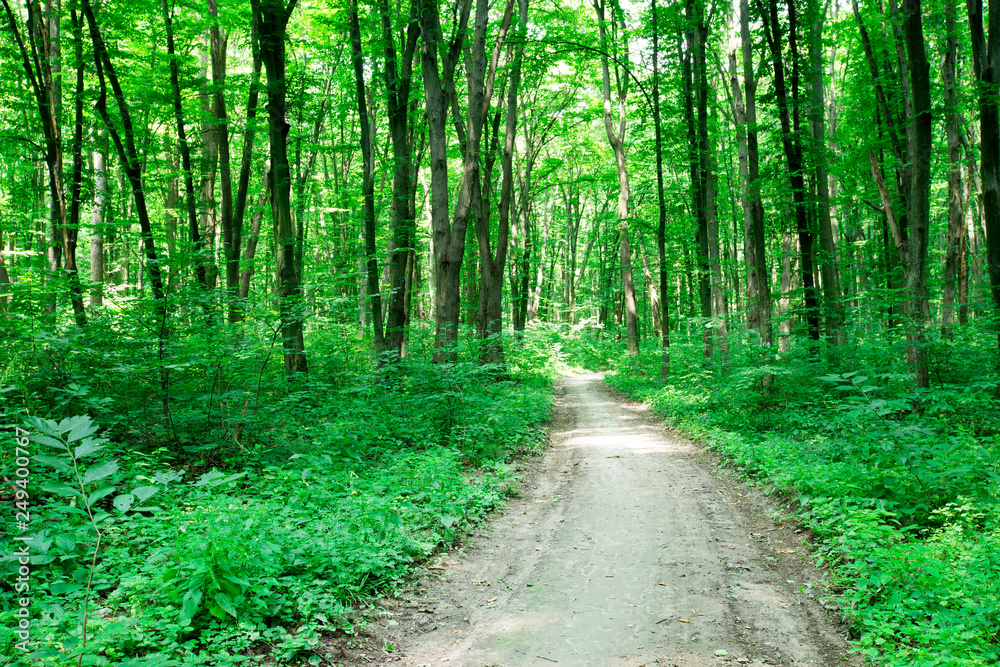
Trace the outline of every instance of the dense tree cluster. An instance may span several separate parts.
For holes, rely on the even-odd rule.
[[[816,356],[877,327],[890,340],[903,335],[916,386],[928,386],[927,343],[1000,306],[1000,126],[996,88],[1000,11],[969,3],[741,0],[730,4],[691,0],[636,5],[517,0],[309,3],[257,0],[229,5],[64,0],[5,2],[2,76],[0,308],[57,326],[69,314],[80,328],[106,313],[134,309],[156,335],[158,355],[168,365],[172,332],[197,318],[212,327],[265,321],[282,341],[286,371],[306,372],[310,330],[330,321],[357,322],[382,364],[406,355],[408,331],[433,320],[437,361],[455,359],[463,325],[483,341],[481,359],[502,364],[504,326],[518,331],[537,318],[623,331],[632,352],[645,336],[660,341],[666,378],[670,333],[702,331],[704,357],[725,360],[733,340],[784,353],[797,337]]]

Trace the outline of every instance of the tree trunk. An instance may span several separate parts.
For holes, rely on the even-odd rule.
[[[385,344],[377,258],[374,192],[374,156],[371,127],[366,97],[366,87],[364,79],[364,64],[362,52],[357,0],[351,0],[349,8],[350,37],[355,78],[360,126],[360,141],[363,160],[362,181],[362,192],[364,203],[364,229],[367,276],[367,294],[372,314],[375,350],[380,365],[384,362],[383,353],[387,350]]]
[[[920,0],[903,0],[902,11],[910,80],[910,106],[914,123],[907,128],[908,155],[911,161],[909,194],[907,211],[908,235],[905,246],[904,273],[905,305],[907,321],[907,360],[914,373],[915,384],[919,388],[927,388],[929,384],[927,354],[925,342],[927,327],[929,323],[929,305],[926,281],[926,258],[929,235],[930,209],[929,203],[932,142],[932,124],[929,67],[925,51]]]
[[[189,233],[194,259],[196,280],[203,290],[207,290],[206,268],[202,242],[197,216],[197,203],[195,199],[190,151],[187,139],[179,78],[179,67],[175,51],[172,22],[172,10],[168,5],[168,0],[161,0],[161,7],[165,26],[167,54],[170,61],[170,79],[173,101],[174,115],[180,153],[185,190],[185,200]],[[210,311],[206,301],[205,308],[207,317]]]
[[[241,165],[233,211],[233,218],[231,240],[226,257],[227,289],[236,289],[236,296],[230,301],[228,317],[230,322],[235,323],[244,319],[248,285],[244,288],[243,273],[252,272],[252,266],[241,273],[239,269],[244,224],[246,211],[256,132],[256,122],[262,65],[256,13],[251,20],[251,34],[252,68],[246,115],[246,128],[244,132]],[[246,256],[251,261],[253,254],[249,251],[250,239],[248,238]],[[231,286],[232,272],[236,273],[236,288]],[[254,217],[259,232],[260,214],[256,213]],[[252,232],[254,240],[257,232]]]
[[[402,57],[398,59],[392,25],[392,17],[387,0],[379,0],[377,5],[381,20],[384,49],[384,77],[387,94],[387,116],[393,152],[393,206],[392,248],[388,261],[390,292],[387,315],[388,350],[397,357],[402,356],[408,321],[410,316],[410,299],[407,283],[410,275],[408,258],[412,257],[416,234],[413,144],[414,127],[412,117],[409,113],[413,61],[420,30],[417,2],[412,2],[404,40],[401,35]]]
[[[763,212],[759,180],[759,162],[756,111],[756,81],[752,58],[752,44],[749,26],[749,0],[740,0],[740,27],[743,76],[746,98],[745,108],[737,74],[737,61],[735,48],[730,54],[730,68],[739,146],[739,167],[741,178],[741,199],[743,211],[744,252],[747,269],[747,296],[750,308],[747,324],[748,328],[756,331],[762,346],[771,347],[772,337],[770,283],[766,265],[766,251]]]
[[[514,187],[513,156],[517,130],[518,102],[524,46],[527,24],[528,0],[518,0],[519,14],[515,49],[509,76],[503,154],[501,159],[502,173],[496,253],[491,252],[489,227],[486,223],[486,211],[481,211],[482,224],[477,229],[477,235],[482,275],[477,325],[479,337],[485,341],[481,349],[481,362],[501,365],[504,361],[504,352],[500,335],[502,331],[502,299],[504,270],[506,263],[509,243],[511,211]],[[503,23],[509,23],[512,5],[512,1],[508,0]]]
[[[941,71],[945,95],[945,107],[948,111],[945,123],[948,157],[948,219],[944,265],[944,285],[941,303],[942,337],[950,340],[953,336],[953,329],[956,322],[956,306],[961,257],[964,253],[965,230],[964,226],[962,168],[959,104],[957,86],[957,59],[958,43],[956,31],[956,10],[954,4],[948,3],[944,6],[945,18],[946,48]]]
[[[285,37],[288,20],[298,0],[289,0],[287,7],[279,0],[253,0],[252,4],[258,27],[261,56],[267,75],[269,138],[271,160],[270,197],[275,242],[277,295],[280,317],[280,325],[286,373],[293,374],[307,371],[304,338],[304,317],[300,277],[296,269],[295,254],[298,240],[291,218],[290,195],[291,181],[287,150],[287,135],[290,128],[286,118]]]
[[[626,103],[629,79],[627,73],[619,73],[616,61],[616,83],[618,103],[618,116],[617,129],[612,116],[612,108],[608,46],[605,15],[605,0],[594,0],[594,7],[597,14],[600,40],[603,48],[602,57],[604,123],[609,143],[615,156],[619,187],[618,212],[619,253],[625,302],[624,307],[628,349],[631,354],[637,354],[639,349],[635,291],[632,275],[632,262],[629,235],[629,203],[630,189],[624,147],[626,131]],[[612,22],[617,18],[622,39],[621,52],[628,54],[628,39],[623,16],[614,17],[616,6],[612,5]]]
[[[815,210],[818,219],[821,250],[818,257],[824,295],[826,340],[831,347],[842,346],[846,338],[843,330],[844,314],[839,273],[836,263],[836,251],[830,207],[829,178],[826,165],[827,140],[824,115],[826,110],[823,70],[823,29],[828,5],[813,0],[807,4],[810,26],[808,47],[811,73],[809,119],[816,194]]]
[[[438,63],[438,47],[444,40],[440,24],[438,3],[433,0],[420,0],[421,32],[423,40],[422,63],[429,138],[431,182],[431,205],[434,269],[436,279],[435,302],[436,333],[435,338],[435,362],[457,360],[457,330],[460,307],[460,282],[473,172],[479,168],[478,132],[482,125],[472,121],[481,119],[481,97],[485,63],[485,35],[487,14],[484,0],[477,1],[472,72],[470,84],[469,127],[472,131],[464,158],[462,185],[454,217],[450,220],[446,127],[449,99],[445,91],[452,85],[458,56],[462,49],[471,9],[471,0],[458,0],[455,13],[458,17],[454,42],[450,45],[441,70]]]
[[[103,306],[103,301],[105,265],[104,234],[106,215],[109,197],[106,162],[107,146],[107,137],[106,130],[96,130],[93,155],[94,201],[91,223],[93,227],[90,241],[91,287],[90,306]]]
[[[986,230],[986,260],[990,291],[996,309],[1000,310],[1000,101],[997,97],[996,88],[1000,81],[1000,4],[993,3],[989,4],[988,31],[984,31],[982,0],[967,0],[970,28],[972,35],[972,44],[974,71],[979,84],[980,140],[981,156],[980,160],[983,218]]]
[[[666,223],[667,215],[663,173],[663,145],[661,127],[659,79],[659,39],[657,1],[652,0],[653,38],[653,84],[652,89],[653,105],[654,136],[656,160],[658,217],[657,238],[659,293],[662,304],[660,325],[661,341],[661,380],[665,380],[669,377],[670,361],[669,310],[667,306],[667,289],[668,285],[666,247]]]
[[[794,0],[788,0],[789,29],[788,38],[791,60],[791,100],[786,86],[783,53],[784,41],[777,13],[777,0],[769,0],[769,11],[761,12],[766,40],[771,51],[774,74],[774,88],[782,132],[782,142],[793,199],[801,260],[800,272],[804,291],[804,307],[813,354],[819,353],[814,343],[820,339],[818,302],[813,275],[813,234],[810,227],[806,208],[802,140],[800,121],[798,33]]]

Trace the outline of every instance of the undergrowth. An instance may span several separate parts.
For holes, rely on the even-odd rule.
[[[310,377],[288,381],[264,338],[237,337],[208,345],[188,338],[173,349],[169,419],[165,417],[154,363],[139,345],[109,346],[100,325],[49,339],[24,356],[22,367],[5,358],[4,389],[5,484],[0,495],[30,516],[21,526],[13,509],[2,516],[7,545],[29,545],[30,563],[25,567],[11,548],[0,562],[0,664],[64,665],[89,664],[138,665],[317,664],[326,659],[325,639],[358,633],[372,616],[372,599],[407,586],[423,561],[501,505],[517,487],[516,457],[541,452],[557,359],[530,339],[508,342],[508,365],[502,369],[468,361],[435,365],[427,361],[428,342],[413,333],[414,356],[381,368],[333,331],[317,334]],[[23,572],[28,589],[15,588]]]
[[[781,358],[770,358],[733,336],[728,360],[703,361],[700,337],[674,337],[671,377],[665,384],[659,381],[659,350],[649,349],[635,358],[624,357],[605,380],[614,387],[648,403],[676,429],[713,447],[729,462],[793,503],[800,520],[813,531],[818,562],[830,566],[832,587],[851,626],[856,649],[875,664],[898,666],[989,665],[1000,664],[1000,434],[990,340],[983,333],[962,329],[957,342],[939,341],[932,348],[932,388],[914,391],[908,372],[883,352],[887,341],[855,332],[848,347],[821,351],[821,361],[807,357],[802,340]],[[953,348],[961,345],[963,355],[955,357]]]

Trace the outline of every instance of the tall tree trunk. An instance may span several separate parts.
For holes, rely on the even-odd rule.
[[[160,379],[164,414],[168,422],[172,421],[169,400],[169,370],[163,365],[167,355],[168,327],[168,309],[160,269],[160,261],[156,248],[146,202],[141,160],[135,144],[135,134],[128,106],[89,0],[82,0],[82,8],[88,24],[93,46],[94,62],[99,84],[99,95],[95,106],[104,123],[115,146],[130,187],[140,228],[141,243],[146,257],[145,264],[154,301],[154,313],[158,327],[158,355],[161,366]],[[110,82],[118,108],[125,139],[119,133],[107,110],[107,86]]]
[[[45,159],[49,177],[49,210],[47,255],[50,270],[54,272],[65,269],[76,324],[83,327],[87,323],[82,290],[76,265],[76,250],[78,223],[70,220],[63,171],[63,153],[61,129],[62,83],[60,37],[60,3],[56,0],[48,1],[44,15],[37,0],[26,1],[27,17],[27,32],[31,51],[26,47],[14,13],[8,1],[3,1],[11,32],[14,36],[25,74],[29,81],[40,120],[45,149]],[[82,132],[82,24],[78,21],[73,24],[77,55],[77,89],[75,107],[79,107],[77,132]],[[74,182],[71,187],[78,197],[82,166],[81,162],[79,172],[74,172]],[[55,312],[55,293],[46,308],[47,312]],[[78,141],[74,137],[74,153]]]
[[[462,184],[454,216],[450,219],[446,124],[448,119],[449,98],[445,93],[453,84],[458,55],[461,51],[471,10],[471,0],[459,0],[454,13],[458,17],[454,41],[450,44],[441,70],[438,63],[438,48],[444,41],[439,16],[438,3],[434,0],[420,0],[421,32],[423,40],[422,61],[429,139],[431,182],[431,207],[434,267],[436,279],[435,302],[436,333],[435,342],[435,362],[457,360],[457,329],[460,306],[460,279],[470,201],[472,172],[479,167],[478,133],[470,137],[465,156]],[[481,129],[481,123],[474,123],[472,115],[481,113],[481,89],[485,58],[486,9],[483,0],[478,0],[473,51],[472,79],[469,92],[476,102],[469,105],[469,128]]]
[[[696,83],[695,64],[698,57],[698,44],[700,29],[700,9],[695,0],[688,0],[685,6],[687,23],[683,36],[679,35],[678,51],[681,61],[684,100],[687,123],[687,140],[692,209],[696,222],[696,255],[695,272],[697,276],[698,301],[700,308],[700,316],[707,325],[712,317],[711,265],[709,259],[708,222],[705,207],[705,172],[702,167],[702,152],[699,140],[700,128],[699,117],[696,113]],[[711,359],[714,353],[712,330],[707,327],[700,327],[702,334],[702,354],[704,359]]]
[[[161,0],[161,7],[165,26],[167,54],[170,60],[170,80],[172,93],[175,123],[178,139],[185,190],[185,200],[188,222],[189,235],[194,256],[195,273],[198,284],[203,290],[207,290],[207,283],[204,251],[197,216],[197,202],[195,197],[189,144],[187,140],[179,77],[179,67],[175,50],[172,22],[172,9],[168,4],[168,0]],[[207,317],[210,311],[206,301],[205,308]]]
[[[624,146],[626,131],[626,103],[629,79],[627,73],[618,73],[616,64],[616,81],[618,110],[617,129],[613,120],[605,10],[605,0],[594,0],[594,7],[597,14],[599,34],[602,47],[602,58],[604,123],[609,143],[615,156],[619,185],[618,210],[619,256],[621,265],[628,350],[633,354],[637,354],[639,349],[635,291],[632,275],[632,262],[629,235],[629,203],[630,191]],[[612,22],[617,19],[622,39],[621,52],[628,54],[628,39],[621,10],[613,3],[612,8]]]
[[[791,90],[790,100],[785,78],[785,68],[782,50],[785,43],[778,17],[777,0],[769,0],[769,11],[761,11],[765,35],[772,57],[775,96],[780,118],[782,141],[793,199],[801,259],[800,272],[804,292],[805,312],[813,355],[818,352],[814,343],[820,339],[818,302],[813,273],[813,234],[810,228],[806,206],[802,141],[800,121],[798,32],[795,0],[789,0],[787,5],[789,21],[788,42],[790,48],[791,66],[790,84]]]
[[[228,115],[225,97],[225,87],[227,72],[227,52],[228,36],[219,27],[217,0],[208,0],[209,15],[214,19],[210,29],[210,52],[212,83],[212,90],[207,139],[211,141],[218,159],[220,181],[219,186],[219,205],[218,218],[222,231],[222,244],[224,263],[226,303],[229,321],[235,321],[237,309],[235,301],[239,284],[239,263],[241,232],[235,225]],[[252,118],[247,126],[247,132],[252,132]],[[259,64],[254,63],[259,73]]]
[[[362,191],[364,203],[364,229],[367,276],[367,296],[371,307],[374,335],[375,351],[381,366],[386,348],[384,333],[377,258],[374,192],[374,155],[371,127],[367,105],[363,55],[362,51],[357,0],[351,0],[349,7],[350,38],[356,86],[358,110],[360,123],[360,141],[363,160],[362,181]]]
[[[243,274],[252,270],[252,266],[243,272],[240,271],[240,258],[245,217],[246,211],[256,132],[256,124],[262,64],[256,14],[251,20],[251,34],[252,68],[246,115],[246,127],[244,133],[240,172],[238,179],[236,199],[234,203],[231,241],[226,259],[227,289],[235,289],[230,286],[231,272],[236,271],[236,297],[230,301],[228,318],[230,322],[238,322],[244,320],[247,292],[244,288]],[[250,240],[248,237],[246,254],[248,260],[252,260],[253,254],[249,250]],[[259,215],[255,214],[255,219],[259,228]]]
[[[953,3],[946,3],[944,8],[945,16],[946,48],[941,70],[947,113],[945,123],[948,158],[948,219],[944,267],[944,286],[941,303],[942,337],[951,340],[956,319],[956,306],[961,258],[964,253],[965,228],[964,223],[961,142],[960,137],[960,119],[957,85],[957,61],[958,41],[956,31],[956,9]]]
[[[926,258],[929,236],[930,208],[930,183],[932,140],[932,126],[929,63],[926,56],[921,14],[921,0],[903,0],[902,10],[908,66],[910,77],[910,106],[914,121],[907,129],[908,154],[911,160],[909,195],[907,211],[908,237],[905,243],[904,273],[905,305],[907,321],[907,360],[914,374],[914,380],[917,388],[927,388],[929,384],[927,354],[925,342],[929,316]],[[898,247],[902,257],[904,248]]]
[[[409,259],[413,254],[416,233],[413,140],[414,130],[412,117],[409,112],[413,62],[420,30],[417,2],[412,2],[408,24],[401,40],[402,56],[398,58],[392,26],[392,17],[387,0],[379,0],[377,5],[381,20],[384,49],[384,78],[387,95],[387,116],[393,153],[393,205],[392,249],[388,260],[390,292],[387,314],[388,349],[397,357],[402,356],[410,310],[410,296],[406,286],[411,273]]]
[[[811,74],[808,122],[810,127],[813,168],[816,192],[815,212],[818,219],[821,250],[818,257],[824,297],[824,309],[826,321],[826,340],[831,347],[838,347],[844,343],[845,337],[843,329],[844,315],[839,273],[836,263],[836,251],[830,205],[829,178],[826,164],[827,140],[824,115],[826,110],[823,70],[823,32],[828,4],[812,0],[807,5],[809,28],[808,52]]]
[[[661,127],[659,79],[659,29],[657,5],[656,0],[652,0],[653,36],[653,84],[652,88],[653,102],[654,136],[656,160],[658,217],[657,238],[659,294],[662,303],[660,327],[661,339],[661,365],[660,376],[663,381],[669,377],[670,367],[669,309],[667,305],[667,289],[668,285],[666,247],[666,223],[667,215],[663,173],[663,145]]]
[[[994,3],[989,4],[988,31],[984,31],[982,0],[967,0],[970,29],[972,34],[972,44],[974,71],[979,84],[980,140],[981,157],[980,163],[983,217],[986,230],[986,259],[990,290],[996,309],[1000,310],[1000,103],[996,90],[1000,82],[1000,4]]]
[[[275,242],[277,295],[286,373],[292,374],[307,371],[304,338],[304,317],[300,277],[296,269],[295,254],[298,240],[291,218],[290,193],[291,181],[287,149],[287,135],[290,127],[286,119],[285,36],[288,20],[298,0],[290,0],[286,6],[281,0],[251,0],[258,27],[261,56],[267,76],[270,154],[271,158],[270,197]]]
[[[107,150],[107,130],[95,130],[93,158],[94,200],[91,224],[92,228],[90,243],[91,285],[90,306],[103,306],[105,270],[105,261],[104,234],[109,195],[106,160]]]
[[[513,60],[510,70],[506,104],[506,117],[503,152],[501,160],[502,175],[496,253],[492,252],[490,246],[490,231],[487,221],[487,210],[480,210],[481,223],[477,229],[477,235],[482,273],[479,310],[477,318],[478,335],[486,341],[481,349],[481,360],[486,363],[499,364],[504,363],[504,352],[500,335],[502,331],[502,299],[504,270],[506,263],[509,243],[511,211],[514,188],[513,155],[517,131],[518,103],[525,37],[527,28],[528,0],[518,0],[518,25]],[[513,0],[508,0],[503,23],[509,23]],[[494,57],[499,54],[495,48]]]
[[[744,252],[747,269],[747,296],[750,307],[747,324],[748,328],[756,331],[762,346],[769,347],[772,343],[770,280],[767,271],[763,211],[759,180],[759,161],[756,110],[756,81],[752,58],[752,43],[749,26],[750,21],[748,0],[740,0],[740,38],[744,87],[746,91],[745,107],[737,76],[737,60],[735,48],[730,54],[731,83],[736,109],[738,140],[740,144],[739,165],[742,185],[741,196],[743,212]]]

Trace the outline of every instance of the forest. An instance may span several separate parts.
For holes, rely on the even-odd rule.
[[[329,648],[363,636],[381,595],[406,593],[425,562],[516,496],[525,460],[544,451],[555,382],[574,369],[605,370],[605,383],[651,406],[674,431],[704,443],[769,495],[812,536],[813,555],[859,659],[873,665],[991,665],[1000,661],[1000,6],[976,0],[650,0],[649,4],[610,0],[160,0],[0,0],[0,416],[5,553],[0,559],[0,665],[123,665],[337,664]]]

